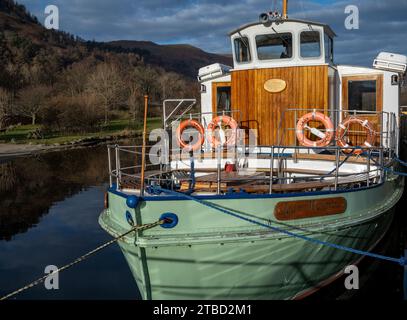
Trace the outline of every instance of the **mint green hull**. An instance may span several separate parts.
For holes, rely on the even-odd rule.
[[[173,229],[154,228],[120,242],[120,246],[136,280],[143,299],[287,299],[299,297],[310,292],[316,287],[338,276],[346,266],[357,261],[361,257],[351,253],[312,243],[263,228],[221,213],[190,200],[162,200],[158,201],[147,201],[141,204],[141,209],[133,210],[137,223],[149,223],[155,221],[165,212],[177,213],[180,223]],[[270,223],[275,226],[317,239],[361,250],[371,250],[385,233],[391,223],[393,208],[399,199],[404,187],[398,178],[375,188],[335,195],[318,195],[302,197],[243,199],[223,199],[210,202],[237,212],[255,214],[257,220]],[[274,207],[278,202],[295,200],[328,198],[339,196],[346,198],[348,206],[345,213],[341,215],[291,221],[284,225],[275,223],[273,213]],[[109,199],[109,209],[101,213],[100,224],[114,236],[126,231],[130,228],[125,218],[127,208],[124,197],[110,192]]]

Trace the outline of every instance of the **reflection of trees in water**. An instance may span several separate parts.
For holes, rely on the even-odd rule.
[[[48,213],[49,208],[55,203],[63,200],[77,193],[86,187],[98,185],[108,181],[107,166],[107,156],[106,147],[99,147],[95,148],[72,150],[68,151],[48,153],[40,156],[23,159],[17,159],[0,167],[0,239],[10,240],[13,235],[27,231],[31,227],[39,222],[41,216]]]
[[[2,163],[4,164],[0,164],[0,193],[6,192],[13,189],[15,186],[17,182],[17,178],[15,168],[13,164],[14,163]]]

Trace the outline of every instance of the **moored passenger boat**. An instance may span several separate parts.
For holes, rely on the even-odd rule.
[[[356,253],[325,245],[326,243],[371,252],[386,232],[392,220],[393,209],[403,193],[403,179],[396,175],[394,157],[398,155],[399,91],[401,80],[406,71],[407,57],[382,52],[375,61],[373,68],[335,65],[333,47],[335,34],[328,25],[313,22],[289,19],[285,11],[281,16],[266,14],[260,15],[260,22],[246,25],[230,33],[234,60],[234,68],[217,64],[201,68],[198,78],[201,85],[200,113],[193,113],[195,100],[177,99],[163,101],[163,129],[158,144],[150,149],[150,162],[147,166],[134,163],[146,152],[137,146],[109,146],[110,184],[106,199],[106,208],[100,216],[100,225],[113,236],[125,233],[135,225],[147,225],[161,220],[161,226],[136,232],[123,238],[119,244],[135,278],[143,299],[288,299],[304,297],[339,276],[347,265],[357,263],[362,257]]]

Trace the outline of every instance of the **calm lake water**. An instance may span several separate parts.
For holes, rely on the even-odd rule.
[[[106,146],[92,148],[55,152],[34,157],[17,159],[11,162],[0,164],[0,296],[12,291],[43,275],[46,265],[62,266],[112,238],[98,225],[98,217],[103,209],[103,199],[108,183]],[[139,299],[138,289],[118,245],[114,244],[85,261],[61,273],[59,281],[60,289],[48,291],[42,284],[17,296],[16,299]]]
[[[44,268],[48,265],[62,266],[112,238],[98,225],[98,217],[103,208],[103,197],[108,183],[107,166],[107,154],[105,145],[91,148],[49,153],[28,158],[20,158],[10,162],[0,164],[0,297],[44,275]],[[46,290],[42,284],[19,295],[14,299],[140,299],[137,287],[119,247],[115,244],[60,274],[59,290]],[[310,299],[320,300],[333,299],[363,299],[372,298],[401,300],[403,296],[403,269],[398,265],[365,259],[361,266],[361,289],[353,294],[343,294],[343,281],[339,281]],[[395,257],[400,257],[406,245],[407,218],[401,208],[407,204],[405,197],[398,207],[398,213],[388,235],[376,251]]]

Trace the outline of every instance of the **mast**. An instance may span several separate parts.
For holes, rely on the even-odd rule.
[[[141,173],[140,186],[140,196],[144,196],[144,188],[145,170],[146,164],[145,166],[146,158],[146,146],[147,126],[148,102],[149,96],[145,94],[144,99],[144,121],[143,134],[142,155]]]
[[[288,0],[283,0],[283,18],[286,19],[288,18],[288,14],[287,16],[288,10]]]

